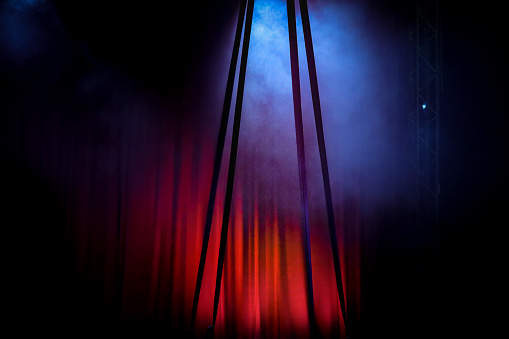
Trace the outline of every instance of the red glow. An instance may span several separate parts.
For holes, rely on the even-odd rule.
[[[155,322],[161,327],[185,332],[189,331],[192,305],[212,172],[213,145],[190,133],[182,133],[179,139],[156,141],[153,132],[147,127],[129,141],[134,146],[128,151],[111,149],[110,165],[119,160],[121,170],[110,177],[100,177],[83,170],[83,163],[72,164],[76,180],[72,185],[69,221],[75,251],[77,278],[83,286],[94,284],[102,297],[101,304],[113,315],[120,306],[121,317],[128,321]],[[310,336],[306,299],[305,272],[296,170],[288,170],[288,176],[295,175],[295,183],[289,186],[273,177],[258,176],[257,165],[262,155],[244,154],[240,148],[217,322],[215,332],[216,338],[236,336],[293,338]],[[311,218],[311,242],[315,309],[319,328],[326,338],[345,331],[339,311],[331,251],[325,222],[323,216]],[[224,168],[221,174],[194,333],[201,337],[212,321],[213,300],[226,176]],[[345,261],[344,252],[348,245],[342,237],[345,224],[354,235],[359,233],[358,224],[346,223],[338,204],[336,216],[348,304],[358,303],[360,297],[359,248],[350,244],[349,261]],[[80,146],[86,155],[90,146],[85,144]],[[84,156],[80,161],[88,165],[88,157]],[[120,285],[121,289],[120,302],[117,296]],[[313,215],[320,215],[321,211],[315,211]]]

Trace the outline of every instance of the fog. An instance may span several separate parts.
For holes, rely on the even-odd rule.
[[[334,198],[337,202],[358,192],[359,186],[365,187],[366,198],[373,204],[382,203],[394,194],[401,196],[407,193],[408,188],[405,184],[405,164],[403,139],[405,134],[406,102],[401,90],[401,65],[397,52],[401,50],[399,35],[394,34],[395,28],[377,17],[366,3],[316,1],[310,4],[310,19],[316,63],[327,153]],[[277,0],[255,1],[252,32],[248,57],[245,91],[240,135],[239,168],[246,161],[255,180],[263,185],[272,180],[278,183],[279,189],[288,190],[298,195],[297,158],[291,82],[286,2]],[[323,186],[300,15],[297,10],[297,28],[308,185],[312,203],[323,204]],[[216,81],[210,84],[216,106],[208,112],[218,121],[221,107],[232,43],[226,41],[216,62]],[[231,27],[232,40],[235,26],[232,20]],[[230,121],[233,116],[233,102]]]

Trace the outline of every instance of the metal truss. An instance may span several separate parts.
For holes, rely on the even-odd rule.
[[[412,135],[411,140],[412,144],[410,158],[412,167],[415,171],[415,206],[417,227],[421,230],[436,227],[438,223],[439,199],[440,184],[439,179],[439,138],[440,116],[440,95],[442,87],[441,33],[439,15],[439,0],[410,0],[414,3],[409,30],[410,58],[409,79],[411,91],[409,118]]]

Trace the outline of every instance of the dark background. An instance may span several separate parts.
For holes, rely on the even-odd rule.
[[[503,284],[502,279],[504,246],[501,241],[500,232],[508,222],[506,210],[508,181],[507,176],[507,143],[505,127],[507,121],[504,101],[507,93],[507,67],[503,66],[507,57],[507,50],[503,48],[502,19],[499,11],[476,4],[459,4],[444,6],[443,28],[444,88],[441,124],[443,139],[441,145],[441,229],[440,247],[444,287],[444,321],[451,319],[451,330],[471,336],[476,333],[482,336],[492,332],[500,323],[500,315],[496,310]]]
[[[390,298],[377,296],[369,317],[382,333],[398,328],[419,326],[432,337],[482,337],[493,330],[503,317],[496,307],[502,301],[498,292],[506,265],[502,263],[504,250],[501,231],[509,225],[506,209],[508,200],[506,116],[507,112],[507,49],[503,15],[504,9],[473,2],[455,1],[442,5],[443,41],[443,84],[441,115],[440,172],[440,218],[438,239],[439,259],[431,263],[437,266],[425,272],[433,275],[434,287],[422,282],[404,291],[396,291],[383,278],[383,268],[401,278],[408,273],[418,275],[412,264],[398,257],[377,266],[377,291],[395,293]],[[27,102],[44,93],[51,96],[53,91],[60,93],[53,100],[64,105],[75,100],[72,92],[66,92],[66,83],[84,74],[98,62],[125,73],[143,87],[164,97],[178,96],[205,65],[218,37],[224,34],[236,8],[236,0],[168,3],[104,1],[54,1],[56,11],[66,30],[56,29],[51,23],[51,15],[33,15],[34,20],[48,20],[48,33],[44,35],[46,52],[18,59],[0,52],[2,135],[7,136],[11,132],[17,100]],[[2,139],[3,209],[6,270],[24,278],[22,285],[12,282],[11,291],[30,290],[20,300],[15,293],[6,292],[14,317],[31,299],[41,300],[40,308],[32,312],[45,314],[63,288],[50,277],[62,275],[57,264],[42,267],[33,261],[33,255],[58,262],[54,245],[63,221],[63,212],[57,208],[58,195],[48,183],[41,183],[37,170],[29,169],[12,158],[7,138]],[[393,17],[405,35],[407,1],[370,1],[374,17]],[[401,305],[409,305],[405,298],[428,288],[435,297],[432,302],[401,309]],[[9,228],[9,221],[18,218],[34,226],[23,230]],[[68,34],[74,43],[71,47],[60,43],[60,34]],[[48,67],[61,68],[56,80],[47,75]],[[93,96],[84,105],[100,105],[101,99]],[[29,250],[15,252],[15,244],[22,244]],[[28,272],[24,267],[40,267],[36,272]],[[183,120],[198,118],[194,117],[178,117]],[[25,192],[30,192],[28,203]]]

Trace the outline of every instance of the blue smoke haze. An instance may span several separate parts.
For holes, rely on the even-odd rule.
[[[395,38],[385,33],[383,22],[368,22],[369,6],[361,2],[347,1],[341,2],[316,1],[308,3],[317,69],[329,167],[336,201],[357,188],[359,177],[370,190],[372,196],[381,201],[385,199],[390,182],[389,178],[396,170],[395,159],[400,149],[391,120],[401,103],[398,93],[395,61],[382,53],[395,47]],[[292,191],[298,191],[298,182],[286,7],[286,0],[256,0],[247,72],[241,131],[239,160],[246,159],[257,164],[256,180],[275,179]],[[3,51],[1,56],[9,66],[21,68],[26,76],[35,63],[39,72],[51,82],[64,76],[69,68],[75,66],[75,56],[89,61],[94,57],[79,49],[67,33],[51,3],[43,1],[11,1],[1,3],[0,40]],[[188,102],[183,105],[187,111],[200,111],[200,121],[211,136],[216,137],[221,110],[236,21],[233,16],[228,22],[216,22],[231,27],[229,36],[218,36],[215,50],[204,51],[208,58],[183,84],[192,90],[207,88],[200,103]],[[94,67],[84,73],[74,69],[75,79],[66,80],[66,85],[83,105],[96,105],[87,108],[101,115],[111,115],[108,102],[125,92],[116,71],[109,71],[95,60]],[[305,132],[307,170],[311,197],[322,199],[322,181],[300,15],[297,8],[297,24],[302,98]],[[139,119],[151,119],[145,115]]]
[[[328,160],[335,199],[340,199],[357,189],[360,180],[369,190],[369,197],[382,202],[394,187],[391,177],[400,170],[396,166],[405,159],[399,159],[397,153],[401,146],[395,136],[398,132],[391,120],[401,107],[401,100],[398,95],[396,64],[380,51],[390,51],[396,44],[395,37],[382,34],[384,23],[377,22],[367,25],[368,8],[361,3],[341,3],[319,1],[310,3],[310,18],[317,69]],[[262,181],[271,178],[294,190],[298,189],[296,148],[292,97],[286,2],[281,0],[257,0],[255,4],[245,89],[240,142],[245,148],[239,156],[255,159],[257,180]],[[299,11],[297,9],[297,26],[302,100],[305,131],[307,171],[311,200],[321,203],[323,188],[302,29]],[[226,43],[223,59],[219,64],[226,65],[231,49]],[[224,87],[218,80],[215,95],[224,94]],[[219,74],[217,79],[226,79],[226,74]],[[227,67],[214,71],[226,73]],[[401,186],[398,193],[405,192]]]

